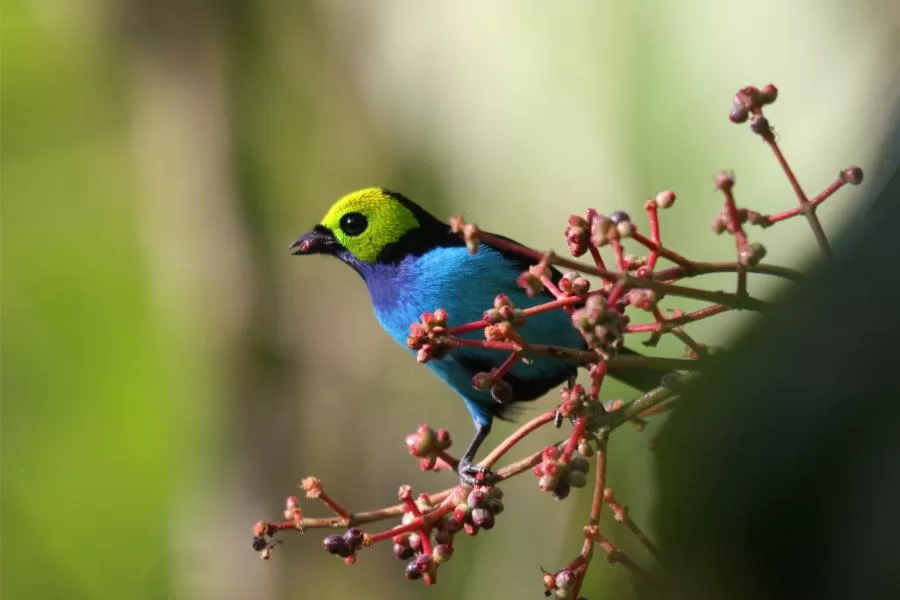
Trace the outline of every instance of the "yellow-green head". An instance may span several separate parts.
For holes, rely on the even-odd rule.
[[[333,204],[319,224],[291,244],[292,254],[331,254],[358,268],[360,264],[372,264],[395,261],[410,253],[420,253],[434,246],[441,245],[449,234],[449,228],[444,224],[402,195],[383,188],[372,187],[355,191],[341,198]]]

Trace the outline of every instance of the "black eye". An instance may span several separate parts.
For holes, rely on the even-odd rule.
[[[363,214],[356,212],[351,212],[342,216],[339,223],[341,229],[346,235],[353,236],[359,235],[365,231],[368,225],[368,220]]]

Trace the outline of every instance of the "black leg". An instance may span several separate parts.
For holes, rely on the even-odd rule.
[[[458,474],[462,483],[469,485],[474,485],[480,481],[477,475],[482,474],[484,483],[489,483],[493,477],[493,473],[483,467],[473,464],[473,460],[475,455],[482,444],[487,437],[491,430],[491,424],[481,424],[477,426],[476,433],[459,462],[457,469]]]

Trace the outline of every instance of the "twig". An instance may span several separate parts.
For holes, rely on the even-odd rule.
[[[639,541],[654,557],[661,565],[665,565],[665,558],[662,552],[646,535],[637,525],[631,517],[627,506],[620,505],[616,500],[612,489],[605,489],[602,495],[605,502],[609,505],[613,512],[615,520],[624,524],[629,530]]]

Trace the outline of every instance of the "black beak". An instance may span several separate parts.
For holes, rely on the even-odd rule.
[[[318,224],[314,229],[300,237],[290,244],[289,249],[293,255],[326,254],[333,253],[339,244],[332,233],[326,228]]]

